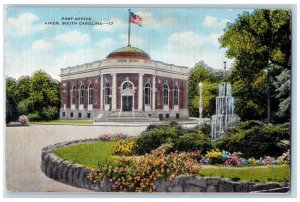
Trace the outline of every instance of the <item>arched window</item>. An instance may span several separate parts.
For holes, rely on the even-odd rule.
[[[71,104],[73,104],[74,106],[75,102],[75,91],[76,93],[75,85],[72,86],[71,95]]]
[[[179,90],[178,85],[175,85],[174,90],[174,105],[179,105]]]
[[[123,86],[122,87],[123,90],[128,89],[133,90],[133,86],[131,82],[124,82]]]
[[[163,101],[164,105],[169,105],[169,88],[168,84],[164,84],[163,91]]]
[[[79,104],[83,104],[84,102],[84,85],[81,84],[80,86],[79,99]]]
[[[110,104],[110,86],[109,82],[107,82],[105,83],[104,92],[104,103],[106,104]]]
[[[151,86],[149,82],[145,84],[144,93],[144,101],[145,105],[150,105],[151,103]]]
[[[88,87],[88,104],[93,104],[93,84],[90,84]]]

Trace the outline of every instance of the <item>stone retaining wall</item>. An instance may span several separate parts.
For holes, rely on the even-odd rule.
[[[267,193],[284,192],[289,192],[289,185],[285,183],[264,183],[244,182],[234,181],[230,179],[215,177],[185,176],[177,176],[172,182],[160,181],[156,181],[155,184],[158,192],[252,192],[256,193],[261,192]],[[93,139],[88,139],[71,141],[48,146],[42,149],[41,158],[42,156],[41,168],[42,172],[51,179],[73,186],[99,192],[112,192],[111,184],[108,180],[104,180],[101,184],[94,184],[86,178],[91,171],[90,169],[63,159],[54,154],[53,150],[64,147],[80,144],[87,144],[102,141],[97,138]]]

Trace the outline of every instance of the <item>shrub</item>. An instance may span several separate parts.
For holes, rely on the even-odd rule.
[[[45,107],[42,109],[41,116],[43,120],[53,120],[58,118],[58,111],[57,107],[53,107],[50,106],[46,107]]]
[[[289,164],[290,164],[290,150],[288,150],[288,151],[283,153],[279,158],[278,156],[277,163],[278,165]]]
[[[183,135],[183,134],[180,128],[176,127],[172,127],[167,125],[162,125],[157,128],[145,132],[138,138],[134,148],[134,153],[140,155],[144,155],[142,154],[148,153],[152,150],[156,149],[157,148],[161,145],[167,143],[171,143],[173,142],[181,136]]]
[[[112,148],[112,154],[115,155],[122,155],[129,156],[133,154],[133,149],[134,145],[136,142],[136,140],[134,139],[129,139],[127,140],[119,140],[115,143],[114,144]]]
[[[189,175],[199,173],[201,165],[193,158],[199,154],[199,152],[180,153],[176,152],[167,154],[166,151],[169,150],[172,145],[165,144],[147,154],[147,155],[137,158],[121,157],[118,161],[112,162],[107,162],[103,165],[99,165],[99,169],[89,174],[88,179],[95,183],[99,183],[103,180],[106,179],[112,182],[112,188],[114,191],[135,192],[150,192],[155,191],[156,188],[153,183],[157,180],[167,180],[172,181],[177,175]]]
[[[196,134],[184,134],[184,135],[179,137],[174,143],[173,150],[184,151],[194,151],[198,150],[202,153],[208,151],[211,147],[210,140],[211,139],[206,136],[203,134],[200,133]]]
[[[248,159],[248,162],[250,166],[257,166],[258,165],[258,161],[254,158],[252,157]]]
[[[227,166],[241,166],[242,164],[242,160],[240,158],[241,153],[239,152],[234,152],[229,159],[226,160],[225,163]]]
[[[195,126],[195,127],[183,129],[184,133],[201,133],[210,138],[211,126],[209,124],[203,123],[203,124]]]
[[[108,141],[119,140],[123,140],[128,138],[129,136],[127,134],[121,133],[112,134],[106,133],[108,134],[103,134],[99,135],[99,139],[103,141]]]
[[[257,121],[246,121],[248,122],[243,122],[233,127],[229,128],[226,135],[222,138],[216,141],[215,144],[216,147],[231,152],[237,151],[241,151],[246,158],[254,157],[259,158],[266,155],[273,156],[279,156],[283,152],[283,148],[279,147],[278,144],[282,140],[289,137],[290,131],[288,125],[283,126],[281,125],[264,124],[264,123]]]
[[[99,139],[103,141],[111,141],[112,139],[112,135],[110,134],[101,134],[100,136],[99,134]]]
[[[41,118],[39,114],[37,113],[30,113],[28,116],[29,120],[32,121],[37,121],[41,120]]]
[[[214,150],[213,148],[210,152],[209,150],[205,156],[206,157],[209,159],[208,163],[213,165],[217,164],[222,164],[223,162],[222,156],[223,156],[221,151],[218,149]]]
[[[258,164],[260,165],[264,165],[269,166],[276,165],[276,161],[273,157],[269,156],[264,157],[266,158],[261,158]]]
[[[18,120],[21,124],[22,125],[27,125],[28,123],[28,117],[25,115],[21,115]]]

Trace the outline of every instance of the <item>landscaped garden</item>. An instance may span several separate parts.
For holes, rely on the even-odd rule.
[[[117,191],[142,191],[151,192],[156,190],[154,183],[158,180],[172,181],[176,177],[181,175],[188,176],[192,175],[199,176],[216,176],[224,178],[231,178],[238,181],[259,182],[289,182],[290,174],[290,158],[289,145],[286,143],[289,138],[289,125],[275,125],[267,124],[257,121],[247,121],[230,128],[226,136],[216,141],[212,141],[209,135],[210,131],[210,127],[206,125],[202,125],[191,129],[183,128],[175,122],[171,122],[168,124],[150,125],[139,137],[134,138],[124,134],[103,134],[99,136],[99,142],[91,143],[59,148],[53,152],[62,158],[75,163],[81,164],[93,170],[87,177],[91,181],[96,184],[101,183],[104,179],[109,180],[112,184],[112,190]]]

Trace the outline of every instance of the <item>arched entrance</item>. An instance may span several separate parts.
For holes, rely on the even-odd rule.
[[[121,86],[121,111],[133,111],[134,109],[134,86],[132,82],[127,80],[128,81],[124,81]]]

